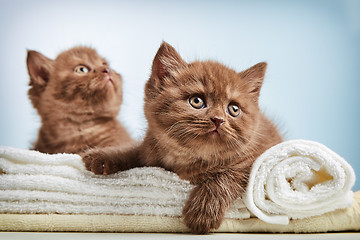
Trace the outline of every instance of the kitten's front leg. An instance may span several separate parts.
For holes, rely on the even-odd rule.
[[[185,223],[194,233],[205,234],[209,232],[213,229],[219,228],[224,218],[225,213],[231,203],[240,196],[244,191],[246,184],[243,176],[234,176],[231,171],[224,173],[220,173],[210,177],[210,178],[194,188],[189,197],[188,201],[187,201],[183,210],[183,214]]]
[[[211,229],[217,229],[220,225],[224,217],[226,206],[220,198],[212,193],[213,190],[209,189],[207,185],[196,186],[190,195],[190,197],[186,203],[183,212],[184,219],[185,223],[194,233],[203,234],[209,233]]]
[[[99,148],[91,149],[85,152],[80,154],[85,164],[86,169],[95,173],[96,174],[102,174],[106,175],[115,173],[119,171],[123,171],[140,166],[140,161],[138,155],[139,151],[139,147],[122,148],[120,147],[106,147],[104,148]]]

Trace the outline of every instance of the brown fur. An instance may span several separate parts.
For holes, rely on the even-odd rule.
[[[27,62],[28,71],[30,76],[30,87],[28,94],[33,105],[41,117],[41,125],[36,143],[34,145],[34,149],[46,153],[78,153],[90,147],[100,147],[125,145],[133,142],[126,130],[116,118],[119,112],[122,101],[122,80],[120,75],[110,68],[106,60],[98,55],[94,49],[87,47],[76,47],[61,53],[55,60],[50,59],[35,51],[28,51]],[[87,67],[89,73],[76,72],[75,68],[80,65]]]
[[[206,233],[219,227],[222,221],[226,210],[232,202],[244,192],[247,182],[250,168],[257,157],[270,147],[282,141],[281,137],[273,123],[264,116],[258,105],[258,99],[266,68],[266,63],[260,63],[242,72],[238,73],[216,62],[208,61],[199,61],[188,64],[180,56],[169,44],[163,43],[154,59],[151,76],[145,87],[145,114],[148,121],[148,130],[142,144],[130,151],[124,152],[115,148],[91,151],[83,155],[86,167],[97,174],[110,173],[138,166],[159,166],[175,172],[182,178],[188,180],[196,186],[190,195],[183,210],[184,222],[194,233]],[[199,110],[190,105],[190,99],[194,96],[200,96],[205,102],[205,106]],[[240,116],[235,117],[231,116],[228,108],[228,104],[236,104],[241,110]]]

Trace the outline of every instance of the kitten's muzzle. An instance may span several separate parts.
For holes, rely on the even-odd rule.
[[[113,85],[114,85],[114,81],[112,77],[111,70],[110,68],[104,68],[100,71],[105,74],[104,80],[106,81],[106,86]]]

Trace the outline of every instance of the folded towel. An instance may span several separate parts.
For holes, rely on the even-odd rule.
[[[33,151],[8,147],[0,147],[0,167],[2,174],[0,174],[0,213],[16,213],[31,214],[50,213],[73,214],[115,214],[169,216],[181,216],[183,207],[188,196],[193,187],[189,182],[180,179],[176,174],[166,171],[162,168],[150,167],[137,168],[107,176],[98,176],[86,170],[80,156],[72,154],[57,154],[51,155]],[[228,212],[226,216],[230,218],[249,218],[250,215],[242,201],[237,201]]]
[[[346,208],[352,204],[353,200],[353,193],[351,189],[355,181],[355,175],[351,166],[340,156],[323,145],[316,142],[301,140],[291,140],[277,145],[269,149],[256,160],[251,170],[246,196],[245,194],[244,201],[249,210],[257,217],[266,222],[276,224],[288,224],[290,218],[295,219],[300,219],[318,215],[338,209]]]
[[[55,232],[122,232],[171,233],[177,233],[190,232],[183,222],[181,217],[155,216],[129,215],[107,215],[103,214],[95,215],[73,214],[0,214],[0,231]],[[213,232],[229,232],[233,233],[242,232],[300,233],[312,233],[342,231],[360,231],[360,190],[354,194],[355,201],[352,206],[345,209],[341,209],[318,216],[304,219],[293,220],[287,225],[272,224],[264,222],[258,218],[236,219],[225,219],[219,228]]]

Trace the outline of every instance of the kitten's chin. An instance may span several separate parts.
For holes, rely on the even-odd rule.
[[[110,87],[114,87],[114,83],[112,79],[110,79],[112,78],[108,79],[105,85],[105,87],[109,88]]]
[[[212,141],[223,141],[226,136],[225,132],[220,128],[215,127],[210,129],[204,134],[204,137],[210,139]]]
[[[217,149],[221,146],[222,146],[225,141],[226,138],[222,132],[217,130],[213,130],[208,132],[207,132],[204,134],[199,135],[197,138],[193,139],[195,145],[198,145],[199,149],[204,147],[208,149],[209,150],[214,150],[214,148]]]
[[[113,78],[106,76],[106,78],[105,76],[103,80],[104,84],[104,88],[107,89],[114,89],[116,88],[115,83]]]
[[[208,132],[207,133],[208,136],[213,137],[220,137],[220,134],[219,129],[215,129],[217,128],[213,129]]]
[[[99,93],[103,94],[105,102],[115,97],[119,94],[116,79],[108,77],[106,78],[104,78],[103,81],[101,89],[99,92]]]

